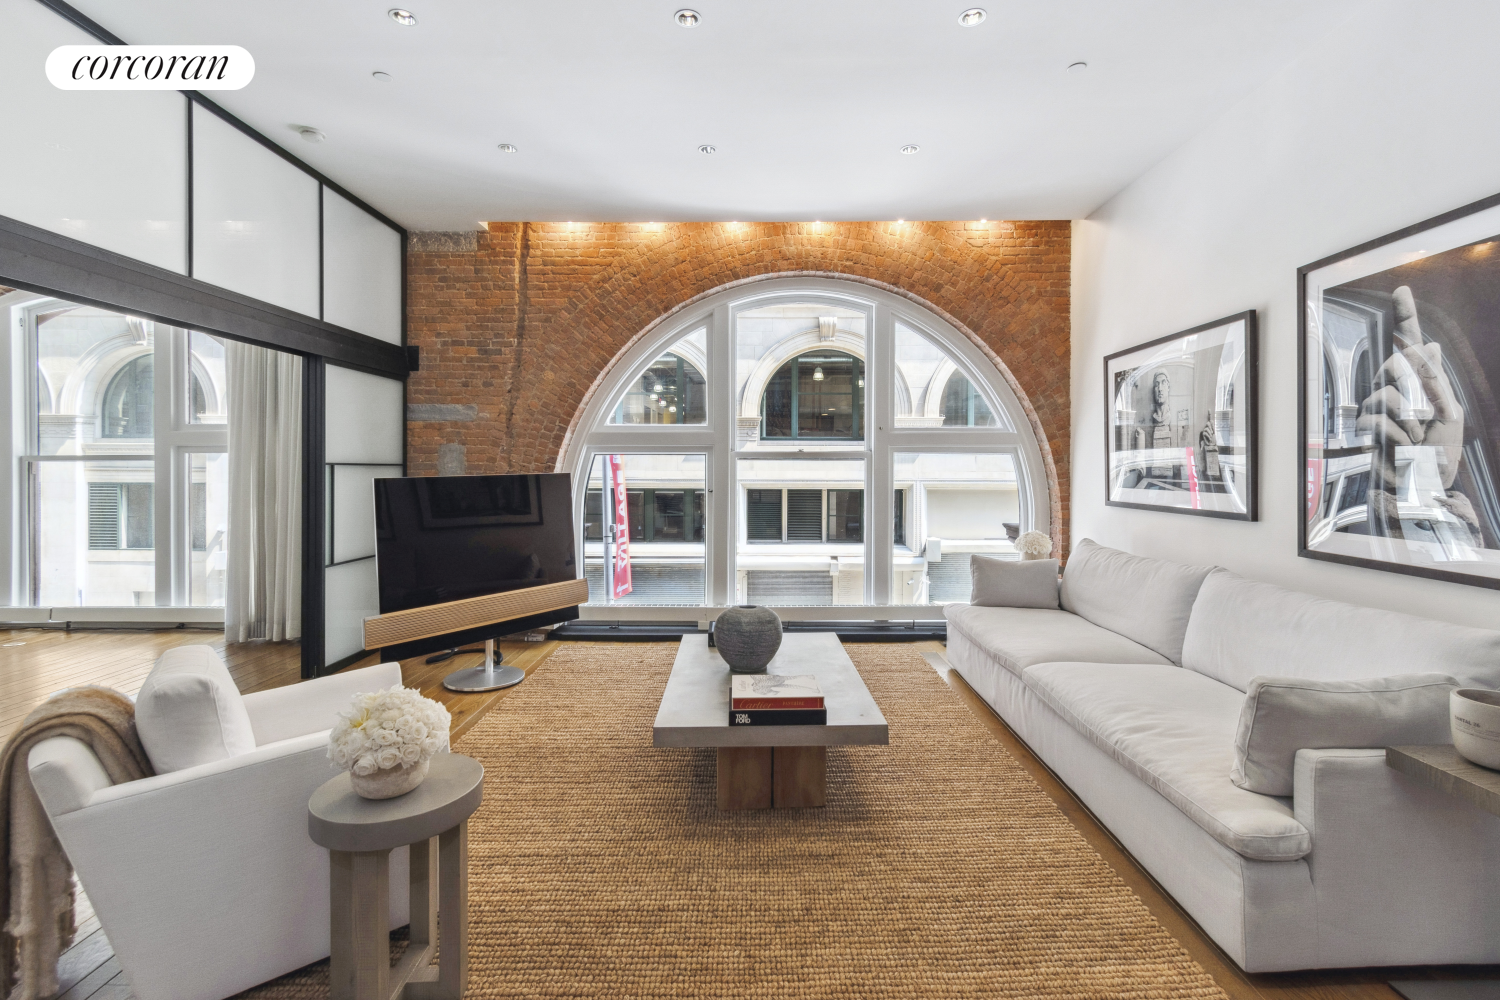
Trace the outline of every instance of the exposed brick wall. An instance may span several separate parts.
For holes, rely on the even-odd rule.
[[[421,411],[425,419],[408,423],[410,473],[419,476],[438,472],[441,446],[448,469],[460,444],[468,473],[553,470],[579,407],[618,353],[665,312],[732,282],[802,272],[859,279],[914,297],[972,336],[1001,362],[1048,442],[1055,473],[1054,537],[1066,539],[1070,441],[1069,322],[1070,224],[1039,222],[593,224],[577,223],[490,223],[488,233],[413,234],[408,261],[408,337],[422,349],[422,370],[410,379],[411,404],[451,404]],[[471,419],[431,419],[448,413]],[[473,413],[450,408],[472,403]]]

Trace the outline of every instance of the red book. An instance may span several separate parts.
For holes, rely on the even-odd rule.
[[[820,697],[778,699],[772,698],[732,698],[732,710],[774,710],[797,709],[820,709],[825,707],[824,698]]]
[[[738,674],[731,677],[731,710],[804,710],[825,708],[824,698],[814,675]]]

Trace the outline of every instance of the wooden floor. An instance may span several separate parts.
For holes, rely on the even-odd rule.
[[[0,629],[0,740],[7,739],[34,706],[50,694],[67,687],[88,684],[108,686],[135,696],[155,661],[165,650],[182,645],[207,644],[220,654],[243,694],[295,683],[300,679],[300,648],[297,642],[225,644],[222,631],[179,629],[141,631],[33,629]],[[442,679],[455,670],[483,663],[483,654],[469,653],[435,665],[426,665],[421,657],[401,662],[404,683],[446,706],[453,717],[453,739],[459,737],[508,692],[458,694],[441,687]],[[537,642],[503,641],[496,643],[505,663],[531,672],[560,644],[554,641]],[[380,663],[374,652],[348,669]]]
[[[1243,974],[1093,817],[1085,807],[948,665],[941,642],[913,644],[990,731],[1029,772],[1088,841],[1120,875],[1167,930],[1177,938],[1233,1000],[1401,1000],[1386,982],[1391,979],[1500,978],[1500,967],[1432,967],[1263,975]],[[89,683],[104,684],[133,695],[162,651],[178,645],[205,643],[220,651],[242,691],[249,693],[298,681],[298,646],[294,643],[250,643],[225,646],[222,633],[180,630],[131,632],[107,631],[0,630],[0,736],[7,736],[39,700],[64,687]],[[77,942],[64,955],[59,968],[62,1000],[127,1000],[130,996],[108,942],[85,897],[79,897]],[[447,706],[453,716],[455,737],[464,733],[508,692],[461,696],[441,688],[441,679],[450,671],[482,661],[478,654],[470,654],[430,667],[419,659],[402,662],[404,682]],[[506,662],[533,673],[561,643],[508,642],[500,644]],[[378,662],[374,654],[355,666]]]

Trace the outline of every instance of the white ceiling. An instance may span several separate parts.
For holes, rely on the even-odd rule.
[[[256,79],[243,90],[209,96],[407,227],[420,230],[463,229],[484,220],[591,221],[1082,218],[1304,50],[1319,46],[1362,0],[653,0],[552,0],[271,0],[206,3],[199,0],[74,0],[76,6],[130,43],[239,43],[257,59]],[[957,15],[975,1],[990,15],[978,27],[960,27]],[[395,2],[409,5],[419,24],[403,28],[386,15]],[[287,127],[309,124],[327,133],[326,143],[309,145]],[[680,3],[701,11],[701,24],[688,30],[673,20]],[[898,153],[906,142],[921,145],[915,156]]]

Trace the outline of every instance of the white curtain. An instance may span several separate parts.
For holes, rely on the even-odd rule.
[[[242,642],[251,639],[287,640],[300,638],[302,521],[302,359],[294,355],[231,341],[227,345],[227,388],[229,416],[228,543],[225,620],[226,642]]]

